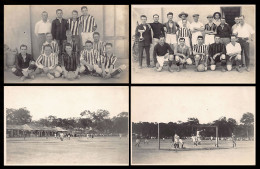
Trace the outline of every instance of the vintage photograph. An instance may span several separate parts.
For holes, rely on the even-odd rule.
[[[9,86],[4,88],[4,165],[8,166],[35,165],[45,165],[43,166],[53,165],[129,165],[129,131],[128,127],[129,117],[129,91],[128,87],[116,86],[95,87],[89,86],[80,87],[78,86],[20,86]]]
[[[210,87],[172,87],[168,86],[162,87],[151,87],[146,86],[142,87],[131,87],[131,113],[132,139],[131,164],[134,165],[256,165],[255,130],[256,123],[255,101],[255,87],[227,87],[223,86],[219,87],[214,86]]]
[[[255,32],[256,28],[255,21],[255,5],[223,5],[131,5],[131,77],[132,83],[169,83],[174,84],[179,83],[192,84],[197,83],[210,84],[251,83],[255,83],[255,72],[256,68],[255,59]]]
[[[4,83],[129,83],[129,5],[4,5]]]

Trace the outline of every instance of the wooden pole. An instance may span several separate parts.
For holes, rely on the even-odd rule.
[[[160,151],[160,131],[159,122],[158,124],[158,147]]]
[[[218,147],[218,127],[216,125],[216,147]]]

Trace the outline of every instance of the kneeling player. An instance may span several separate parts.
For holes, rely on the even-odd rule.
[[[165,61],[168,61],[169,63],[169,69],[168,67],[169,72],[173,72],[173,70],[171,68],[174,57],[174,55],[173,57],[174,52],[168,43],[165,43],[165,39],[164,36],[160,36],[159,43],[155,45],[153,54],[155,59],[157,59],[157,63],[156,68],[157,66],[157,70],[159,73],[162,69]]]
[[[109,78],[118,78],[120,77],[120,73],[124,72],[122,71],[127,67],[124,65],[119,66],[116,70],[115,66],[117,59],[117,58],[113,53],[113,47],[112,43],[106,43],[105,46],[105,52],[104,56],[101,56],[101,62],[102,74],[99,74],[104,78],[108,79]]]
[[[226,58],[225,54],[226,52],[226,48],[224,44],[220,43],[220,37],[216,35],[215,38],[215,43],[209,45],[209,49],[208,53],[210,60],[210,65],[211,65],[210,67],[213,72],[216,68],[216,64],[217,62],[221,62],[222,70],[222,72],[225,72],[226,71],[225,67],[226,63]]]
[[[196,66],[195,71],[202,71],[207,70],[207,63],[208,57],[208,53],[207,44],[206,46],[203,42],[203,38],[202,36],[198,36],[197,41],[198,39],[198,44],[195,44],[193,47],[193,52],[195,63]],[[198,69],[199,67],[199,65],[204,65],[204,70],[200,69]]]
[[[85,44],[85,49],[81,52],[80,61],[81,66],[80,67],[80,73],[83,73],[89,75],[98,76],[102,73],[101,64],[101,56],[98,51],[94,50],[93,47],[93,42],[92,42],[88,40]]]
[[[175,59],[177,67],[177,72],[181,71],[180,70],[180,64],[183,64],[183,68],[186,69],[186,64],[192,64],[192,60],[188,57],[190,57],[190,49],[189,47],[185,45],[185,38],[179,38],[179,43],[180,44],[176,45],[174,53],[175,55]]]
[[[17,76],[21,77],[22,82],[23,81],[27,78],[29,78],[34,79],[35,77],[34,72],[36,68],[35,62],[33,58],[30,54],[27,53],[27,46],[25,45],[21,45],[20,48],[21,53],[18,54],[15,59],[15,66],[16,67],[12,68],[13,75],[14,74]]]
[[[63,73],[62,77],[65,78],[69,79],[67,80],[72,80],[80,77],[80,75],[78,75],[79,69],[79,59],[77,55],[77,53],[72,51],[72,45],[69,43],[68,42],[65,46],[65,53],[63,53],[61,59],[62,57],[62,67]]]
[[[52,53],[52,48],[50,44],[44,46],[44,53],[40,55],[36,61],[36,67],[37,65],[36,73],[42,73],[46,74],[48,78],[52,80],[52,79],[60,77],[61,73],[62,73],[62,69],[61,68],[58,64],[58,55],[56,53]]]
[[[233,62],[236,62],[236,70],[239,72],[241,72],[240,68],[241,60],[241,48],[240,44],[236,42],[237,40],[236,36],[232,35],[231,38],[231,42],[227,44],[226,48],[227,54],[226,53],[227,69],[229,71],[233,70],[232,69]]]

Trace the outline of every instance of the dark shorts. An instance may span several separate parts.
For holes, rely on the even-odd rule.
[[[16,69],[16,71],[12,73],[15,75],[21,77],[23,76],[22,70],[20,70]],[[28,70],[32,70],[35,71],[37,67],[36,65],[30,65],[28,69]]]

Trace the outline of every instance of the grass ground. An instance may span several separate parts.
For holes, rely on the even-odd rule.
[[[219,141],[219,148],[215,148],[215,141],[206,140],[202,140],[202,144],[198,146],[193,145],[192,140],[184,140],[184,149],[179,149],[176,151],[172,148],[170,148],[172,140],[168,139],[160,142],[161,150],[158,150],[158,140],[150,140],[148,144],[144,144],[144,142],[141,142],[140,147],[135,146],[135,140],[133,140],[132,147],[132,165],[141,165],[145,164],[156,165],[190,165],[251,165],[255,164],[255,150],[253,141],[237,141],[237,147],[232,149],[232,141]]]
[[[179,72],[176,71],[177,67],[175,63],[173,67],[174,71],[173,73],[168,72],[168,68],[167,66],[163,68],[162,72],[158,72],[153,68],[148,68],[144,67],[146,66],[145,60],[143,60],[143,68],[141,69],[138,68],[138,62],[135,61],[134,62],[132,58],[131,79],[132,83],[159,83],[157,84],[164,83],[184,83],[188,84],[193,83],[204,83],[213,84],[222,83],[220,84],[227,83],[255,83],[255,68],[252,64],[251,69],[250,73],[246,71],[245,68],[242,68],[242,73],[237,72],[234,68],[231,72],[221,72],[221,67],[217,66],[216,70],[214,71],[209,70],[205,72],[194,72],[195,66],[196,65],[189,65],[188,64],[187,69],[183,69]]]
[[[45,77],[37,76],[34,80],[30,79],[27,79],[23,82],[16,76],[11,72],[11,68],[8,68],[8,69],[4,71],[4,83],[128,83],[129,81],[129,59],[118,59],[117,64],[116,62],[116,67],[120,66],[120,65],[124,64],[127,66],[126,70],[122,72],[120,78],[118,78],[104,79],[100,77],[96,77],[83,75],[79,78],[81,79],[75,79],[72,81],[67,80],[60,77],[61,78],[56,78],[53,80],[51,80],[44,76]]]
[[[26,141],[22,138],[8,138],[6,142],[6,156],[5,154],[6,165],[96,165],[94,164],[103,165],[114,165],[118,164],[123,165],[129,165],[129,151],[128,138],[124,137],[121,138],[117,137],[95,137],[92,139],[88,139],[85,137],[80,138],[76,137],[69,140],[66,138],[62,141],[58,139],[52,138],[45,139],[47,138],[26,138]]]

